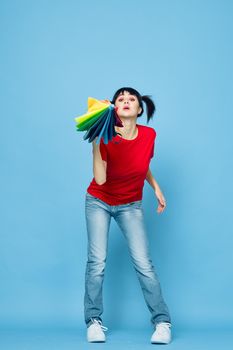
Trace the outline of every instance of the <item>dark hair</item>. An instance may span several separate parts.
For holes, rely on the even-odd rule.
[[[142,102],[145,102],[146,106],[147,116],[147,124],[153,116],[154,112],[156,111],[156,107],[153,101],[150,97],[150,95],[142,95],[136,90],[130,87],[122,87],[116,91],[111,102],[113,104],[115,104],[115,102],[118,96],[125,91],[129,92],[131,94],[136,96],[138,100],[139,104],[139,105],[142,109],[141,113],[138,114],[138,118],[139,117],[143,114],[144,111]]]

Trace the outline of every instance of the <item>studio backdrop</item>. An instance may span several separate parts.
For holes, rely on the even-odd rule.
[[[156,105],[156,112],[151,122],[146,124],[146,114],[138,118],[138,123],[155,128],[157,134],[154,153],[150,168],[167,201],[167,209],[160,215],[156,213],[158,202],[150,185],[145,181],[143,193],[143,206],[152,259],[174,324],[183,327],[231,327],[233,322],[232,305],[232,153],[232,38],[231,1],[225,1],[92,1],[23,1],[2,0],[0,5],[1,67],[1,163],[0,298],[0,327],[17,326],[51,326],[84,327],[83,304],[87,241],[84,207],[86,190],[93,177],[92,145],[82,138],[84,133],[76,131],[74,118],[87,110],[87,98],[111,99],[115,91],[122,86],[131,86],[143,94],[151,95]],[[108,254],[103,291],[104,299],[103,321],[110,327],[149,327],[150,317],[123,235],[112,218],[109,236]]]

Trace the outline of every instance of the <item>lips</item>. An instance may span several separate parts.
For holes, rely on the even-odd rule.
[[[128,107],[124,107],[123,109],[125,110],[126,109],[131,109]]]

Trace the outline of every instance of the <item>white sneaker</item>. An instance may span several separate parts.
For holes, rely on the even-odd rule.
[[[106,338],[104,332],[102,331],[107,331],[108,329],[108,328],[103,326],[101,321],[97,319],[92,319],[92,323],[87,329],[87,338],[88,342],[105,342]]]
[[[167,322],[159,322],[156,326],[156,328],[151,338],[151,343],[167,344],[171,342],[171,333],[170,326],[171,328],[171,323]]]

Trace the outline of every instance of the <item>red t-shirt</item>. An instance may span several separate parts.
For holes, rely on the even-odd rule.
[[[154,154],[154,144],[156,136],[156,132],[152,127],[136,124],[138,131],[137,137],[132,140],[127,140],[118,135],[114,136],[106,145],[101,137],[100,148],[100,152],[103,160],[107,162],[106,182],[101,185],[97,184],[94,177],[87,189],[88,193],[100,199],[110,205],[116,205],[128,203],[142,199],[144,182],[149,166],[150,161]]]

